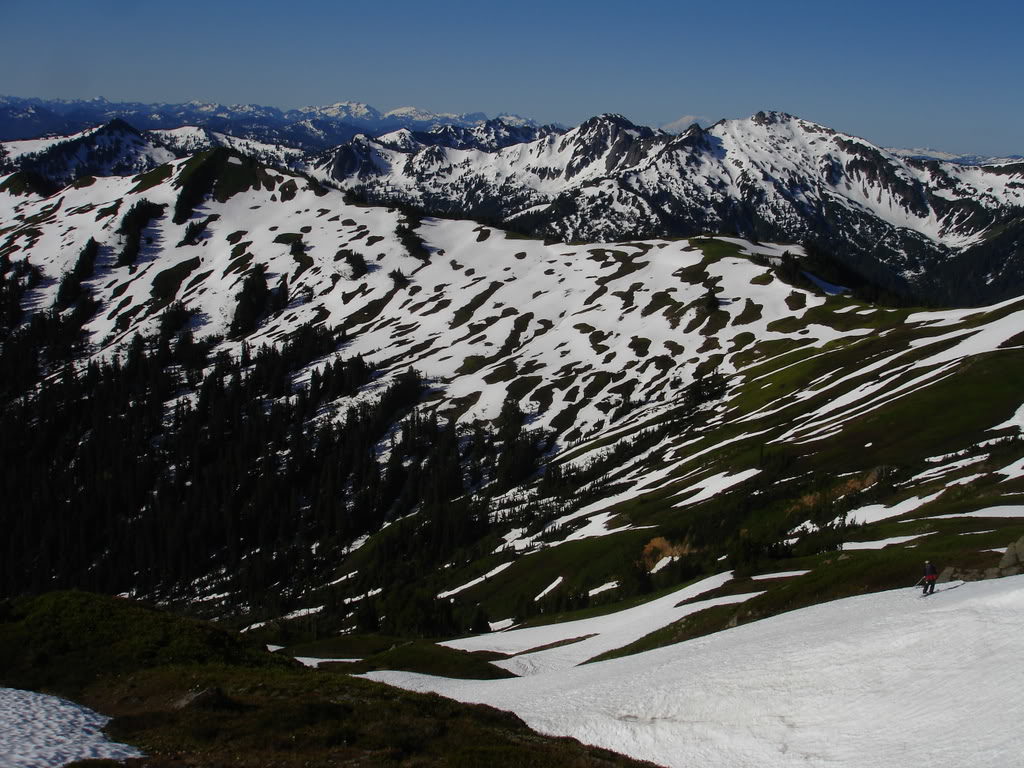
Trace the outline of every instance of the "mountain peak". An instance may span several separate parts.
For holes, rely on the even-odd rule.
[[[142,135],[136,128],[126,121],[118,117],[116,117],[95,131],[98,133],[128,133],[134,135]]]
[[[626,128],[637,128],[635,124],[623,115],[619,113],[602,113],[585,121],[580,127],[599,124],[611,124]]]
[[[757,125],[769,125],[790,122],[800,119],[793,115],[782,111],[759,111],[749,119]]]

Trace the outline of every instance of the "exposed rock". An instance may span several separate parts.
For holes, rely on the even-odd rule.
[[[963,581],[973,581],[1012,576],[1024,573],[1024,535],[1018,540],[1008,546],[997,566],[984,569],[970,569],[960,570],[950,566],[946,567],[940,574],[938,581],[943,582],[956,580]]]
[[[1020,565],[1024,559],[1024,537],[1021,537],[1018,541],[1009,545],[999,564],[999,569],[1010,569]]]

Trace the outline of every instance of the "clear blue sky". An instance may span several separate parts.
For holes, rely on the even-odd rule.
[[[636,122],[658,126],[688,114],[711,119],[748,116],[761,109],[780,109],[889,146],[929,146],[953,152],[1024,153],[1024,58],[1020,38],[1024,17],[1020,2],[808,2],[566,1],[500,3],[428,1],[221,0],[161,2],[144,0],[3,0],[0,15],[6,27],[0,49],[0,94],[68,99],[103,96],[111,100],[248,102],[287,107],[354,99],[384,110],[409,104],[436,111],[510,112],[571,125],[601,112],[620,112]]]

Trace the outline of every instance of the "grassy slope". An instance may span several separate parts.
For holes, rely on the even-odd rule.
[[[941,378],[846,423],[838,433],[808,445],[765,444],[790,426],[799,415],[878,375],[855,373],[868,362],[893,355],[896,365],[908,365],[954,342],[931,345],[920,342],[1006,314],[1012,307],[976,315],[951,326],[932,327],[907,324],[910,311],[880,309],[865,315],[840,310],[871,308],[844,297],[832,297],[824,305],[789,319],[794,334],[811,323],[844,331],[872,329],[870,336],[847,336],[810,351],[775,341],[753,343],[736,362],[739,367],[720,422],[707,428],[691,451],[766,429],[767,436],[743,438],[679,468],[677,477],[699,468],[703,475],[761,467],[761,475],[690,509],[673,508],[676,493],[692,479],[637,498],[614,507],[625,520],[654,528],[564,544],[530,555],[497,576],[461,594],[459,598],[483,603],[494,618],[515,614],[515,595],[533,595],[561,574],[567,579],[561,588],[577,590],[593,585],[640,555],[645,543],[662,533],[670,538],[693,518],[731,520],[742,535],[762,535],[773,540],[814,514],[827,519],[870,503],[893,504],[904,499],[944,491],[936,500],[901,518],[809,536],[784,559],[761,558],[744,566],[741,576],[778,570],[812,569],[806,577],[754,583],[741,577],[727,588],[733,591],[767,590],[765,594],[746,603],[702,611],[609,655],[637,652],[827,600],[914,584],[925,556],[962,571],[991,569],[1000,558],[990,551],[1024,535],[1024,522],[1002,519],[928,520],[930,516],[968,511],[989,505],[1018,502],[1024,481],[1008,481],[994,473],[1024,454],[1024,442],[1013,438],[985,447],[986,461],[938,479],[912,481],[915,474],[935,467],[927,459],[944,453],[975,452],[978,442],[1010,434],[985,431],[1010,417],[1019,406],[1024,376],[1024,354],[1012,347],[967,358]],[[928,532],[928,538],[879,550],[834,551],[843,540],[866,541]],[[622,603],[536,617],[530,623],[570,620],[627,607]],[[852,374],[847,385],[804,399],[795,399],[828,376],[835,379]],[[734,254],[735,246],[723,243],[719,253],[706,253],[707,260]],[[735,420],[764,407],[767,414],[741,425]],[[976,472],[985,476],[956,485],[949,482]],[[679,585],[658,580],[659,593]],[[462,581],[487,569],[476,565]],[[902,382],[906,372],[893,378],[893,387]],[[596,443],[567,453],[594,449]],[[746,503],[755,494],[759,503]]]
[[[942,493],[919,510],[896,518],[811,537],[793,550],[794,557],[777,560],[764,557],[744,567],[743,574],[810,568],[811,573],[799,578],[752,582],[742,576],[725,588],[730,592],[764,589],[766,594],[742,604],[703,610],[600,659],[643,651],[812,604],[866,592],[905,587],[916,582],[925,557],[961,571],[981,572],[996,565],[1000,557],[990,549],[1005,546],[1024,534],[1024,522],[1012,519],[929,519],[934,516],[969,511],[991,505],[1020,502],[1024,482],[1005,479],[996,472],[1024,454],[1024,443],[1008,431],[985,432],[1017,411],[1024,382],[1024,353],[1010,347],[965,359],[943,377],[845,424],[839,432],[808,446],[766,445],[766,437],[742,439],[680,468],[678,477],[703,466],[705,475],[724,469],[732,473],[761,465],[762,475],[689,510],[671,508],[677,485],[635,499],[616,508],[634,523],[657,526],[629,541],[620,535],[617,543],[637,554],[644,541],[681,527],[688,518],[730,516],[752,494],[764,494],[737,527],[745,531],[777,535],[823,509],[834,515],[872,502],[890,505],[912,496]],[[726,416],[692,450],[765,429],[769,437],[789,427],[800,413],[837,395],[833,390],[777,408],[831,372],[835,378],[853,373],[867,362],[894,354],[902,366],[955,342],[945,341],[934,347],[921,341],[1002,316],[1015,306],[979,313],[949,327],[908,326],[909,310],[879,310],[866,315],[834,310],[865,306],[837,296],[801,316],[788,319],[793,334],[813,323],[844,331],[868,327],[875,334],[842,338],[810,352],[771,342],[755,344],[736,360],[741,369],[726,403]],[[988,454],[984,461],[942,477],[913,481],[915,474],[934,468],[928,457],[959,452],[967,455]],[[926,538],[877,550],[834,551],[841,541],[866,541],[925,533]],[[490,605],[500,585],[473,589],[472,597]],[[574,620],[592,614],[593,608],[545,617],[542,621]],[[739,426],[735,419],[768,406],[768,415]],[[713,254],[701,245],[709,258],[733,255],[728,243]],[[875,373],[852,379],[840,392],[872,379]],[[977,443],[1011,434],[1001,443],[977,448]],[[782,470],[774,470],[771,463],[781,455],[789,459]],[[501,574],[510,582],[521,575],[514,567]],[[554,561],[566,544],[547,552]],[[850,488],[848,476],[864,484]],[[893,378],[893,387],[902,381],[904,374]],[[602,613],[623,605],[601,607]]]
[[[106,729],[112,737],[141,747],[149,757],[131,763],[142,766],[317,766],[340,765],[409,766],[574,766],[643,764],[572,740],[544,737],[529,730],[517,717],[488,707],[463,705],[437,696],[415,694],[333,672],[306,669],[289,659],[249,649],[236,637],[204,623],[179,618],[123,600],[72,591],[0,603],[0,681],[1,685],[46,691],[74,699],[114,718]]]

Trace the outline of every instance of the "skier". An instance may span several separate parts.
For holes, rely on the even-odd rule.
[[[923,595],[928,595],[934,592],[935,583],[938,575],[937,568],[930,560],[926,560],[925,565],[924,578]]]

